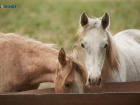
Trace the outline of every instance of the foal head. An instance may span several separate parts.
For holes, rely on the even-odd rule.
[[[115,47],[113,43],[112,39],[107,29],[108,28],[110,23],[109,22],[109,17],[108,13],[106,13],[102,16],[104,17],[92,19],[87,17],[87,16],[84,11],[81,15],[80,20],[80,27],[77,32],[81,40],[81,45],[83,49],[84,59],[87,71],[88,71],[88,79],[87,83],[91,85],[100,85],[101,81],[101,74],[103,67],[104,62],[106,57],[108,57],[108,61],[111,68],[112,69],[114,69],[116,62],[116,58],[117,54],[115,54]]]
[[[58,57],[59,64],[57,70],[56,74],[57,76],[55,80],[55,92],[58,93],[83,93],[83,91],[87,77],[85,69],[84,69],[78,61],[78,50],[76,46],[77,45],[75,45],[72,50],[72,52],[71,56],[67,57],[63,48],[60,49]]]

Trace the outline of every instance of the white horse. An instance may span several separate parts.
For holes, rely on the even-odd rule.
[[[97,86],[101,83],[101,80],[103,83],[112,82],[122,82],[135,81],[139,81],[140,79],[140,31],[135,29],[131,29],[120,32],[114,36],[111,35],[108,29],[110,22],[108,13],[106,13],[100,18],[96,18],[92,19],[87,17],[87,16],[84,11],[81,15],[80,20],[80,26],[77,32],[78,35],[81,40],[81,45],[83,49],[84,60],[85,62],[86,68],[88,72],[88,79],[87,84]]]

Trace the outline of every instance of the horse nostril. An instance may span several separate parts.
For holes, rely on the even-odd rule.
[[[88,80],[89,84],[91,81],[90,77]]]
[[[100,76],[99,83],[101,83],[101,78]]]

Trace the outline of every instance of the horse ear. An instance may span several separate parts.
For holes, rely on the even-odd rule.
[[[71,56],[76,59],[78,59],[79,52],[77,46],[75,44],[72,49],[72,53]]]
[[[64,50],[63,47],[62,47],[59,52],[58,59],[60,64],[63,66],[66,64],[66,55]]]
[[[105,28],[106,30],[107,26],[108,28],[110,23],[109,20],[110,22],[109,15],[106,11],[102,18],[101,23],[101,24],[104,30]]]
[[[83,12],[80,17],[80,25],[82,26],[86,26],[84,25],[88,24],[88,18],[85,12]]]

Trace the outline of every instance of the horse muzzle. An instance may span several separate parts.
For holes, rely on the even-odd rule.
[[[94,79],[95,78],[91,78],[89,75],[88,82],[90,86],[99,86],[101,84],[102,80],[101,76]]]

